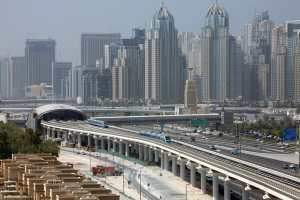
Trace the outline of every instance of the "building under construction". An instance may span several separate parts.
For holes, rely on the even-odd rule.
[[[58,161],[56,157],[49,154],[12,154],[12,159],[0,160],[0,200],[16,200],[14,199],[23,200],[119,200],[119,196],[114,194],[108,189],[97,183],[86,178],[82,175],[70,164],[65,164]]]

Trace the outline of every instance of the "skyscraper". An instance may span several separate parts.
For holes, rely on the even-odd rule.
[[[121,35],[118,33],[109,33],[105,34],[82,34],[81,37],[81,65],[88,66],[95,66],[97,61],[104,65],[105,55],[105,45],[108,45],[112,43],[119,44],[121,41]]]
[[[109,44],[105,45],[105,58],[104,62],[105,62],[104,64],[106,69],[111,69],[113,67],[114,63],[114,59],[116,59],[118,55],[118,50],[120,46],[120,44],[110,43],[112,44]]]
[[[287,35],[285,27],[281,25],[274,28],[273,27],[272,34],[272,43],[271,58],[272,58],[270,74],[271,74],[271,95],[272,99],[276,101],[283,102],[286,100],[286,81],[287,59]]]
[[[123,100],[138,100],[144,98],[143,86],[144,82],[143,76],[144,76],[143,72],[144,64],[144,55],[143,45],[137,46],[120,46],[118,52],[118,56],[115,60],[115,63],[112,69],[112,81],[113,99],[114,101]]]
[[[13,57],[11,58],[12,74],[12,96],[16,98],[20,98],[25,96],[26,77],[26,71],[25,58],[23,57]]]
[[[231,99],[234,99],[238,97],[242,96],[242,85],[243,61],[243,55],[241,47],[241,41],[237,37],[231,36],[230,35],[229,42],[229,96],[227,96]]]
[[[11,65],[10,58],[6,57],[7,58],[2,58],[0,61],[0,98],[8,98],[12,96],[12,70]]]
[[[55,41],[51,39],[37,40],[28,39],[26,42],[25,54],[25,58],[27,73],[27,85],[31,85],[43,83],[50,84],[52,83],[52,63],[55,62],[55,45],[56,45]]]
[[[145,98],[147,101],[151,101],[163,104],[174,103],[178,103],[183,101],[184,91],[184,71],[183,60],[179,47],[178,49],[177,33],[173,16],[163,4],[152,19],[150,28],[147,30],[145,42]]]
[[[70,62],[54,62],[56,63],[52,63],[52,74],[53,72],[52,79],[52,83],[54,95],[55,97],[59,97],[61,98],[66,97],[65,82],[66,77],[67,77],[69,72],[72,68],[72,63]]]
[[[298,103],[300,102],[300,29],[295,40],[295,48],[293,56],[294,74],[294,101]]]
[[[286,98],[289,100],[293,100],[294,95],[295,93],[294,82],[294,74],[295,70],[294,61],[294,57],[296,49],[297,39],[298,41],[298,34],[296,33],[300,32],[300,20],[296,20],[298,21],[290,21],[286,22],[286,26],[287,38],[287,63],[285,77],[286,82],[285,89]]]
[[[269,90],[269,71],[270,69],[269,64],[266,64],[265,57],[264,55],[260,55],[259,62],[257,66],[256,73],[257,71],[257,89],[256,87],[257,93],[257,100],[261,100],[262,101],[267,99],[268,98]]]
[[[249,73],[254,77],[250,77],[252,83],[247,95],[243,97],[247,100],[258,100],[257,98],[258,96],[257,91],[263,88],[256,89],[262,85],[258,82],[261,77],[259,73],[264,70],[259,69],[262,65],[270,67],[271,63],[271,39],[272,31],[274,24],[270,19],[268,11],[264,11],[264,12],[257,14],[254,18],[250,24],[245,25],[244,30],[242,37],[242,47],[244,54],[245,62],[248,66],[248,69],[253,72]],[[272,74],[268,73],[268,78],[266,83],[267,85],[267,94],[264,99],[259,100],[266,100],[271,94],[271,75]],[[262,56],[264,56],[264,62],[266,63],[262,63],[258,60]],[[270,72],[270,69],[266,70]]]
[[[229,71],[229,17],[227,13],[221,6],[216,3],[211,6],[208,11],[206,15],[206,21],[201,34],[201,57],[202,79],[202,85],[203,101],[217,101],[221,102],[225,100],[229,95],[229,80],[230,82]]]

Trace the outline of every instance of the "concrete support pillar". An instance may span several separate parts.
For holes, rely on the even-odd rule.
[[[148,151],[148,147],[146,146],[144,146],[144,156],[143,157],[144,161],[148,161],[149,152]]]
[[[190,166],[190,182],[193,187],[197,186],[196,185],[196,167],[194,163],[193,162]]]
[[[119,155],[124,155],[123,148],[123,142],[121,141],[119,141]]]
[[[219,174],[215,173],[213,173],[213,200],[219,200]]]
[[[154,151],[154,160],[157,164],[159,161],[159,152],[156,148]]]
[[[125,157],[129,157],[129,142],[126,141],[125,144]]]
[[[185,180],[185,171],[186,161],[184,160],[180,160],[180,178],[183,180]]]
[[[88,146],[90,149],[91,145],[92,135],[89,134],[88,137]]]
[[[172,172],[174,176],[177,176],[177,157],[176,156],[172,156]]]
[[[230,178],[228,177],[227,176],[224,180],[224,200],[230,200],[231,199],[230,194]]]
[[[101,137],[100,140],[101,141],[100,146],[101,150],[104,150],[105,148],[105,142],[104,137]]]
[[[138,148],[139,150],[138,154],[139,156],[139,160],[143,160],[143,145],[141,144],[139,144]]]
[[[201,192],[204,194],[206,194],[206,170],[205,169],[201,169],[200,173],[201,171]]]
[[[246,187],[242,189],[242,200],[249,200],[249,192],[251,189],[249,185],[246,186]]]
[[[77,143],[78,141],[78,147],[81,148],[82,146],[82,141],[81,134],[79,132],[77,137],[78,137]]]
[[[160,153],[161,157],[160,161],[161,165],[161,168],[163,171],[164,167],[164,153],[162,150]]]
[[[111,152],[111,142],[110,138],[107,138],[107,151],[110,152]]]
[[[98,136],[94,136],[95,149],[96,153],[99,149],[98,140]]]
[[[51,138],[51,129],[50,128],[46,128],[47,135],[46,139],[47,137],[47,140],[50,140]]]
[[[149,153],[148,158],[148,160],[149,162],[153,162],[153,150],[150,146],[148,152]]]
[[[64,136],[64,140],[66,144],[69,142],[69,138],[71,134],[71,132],[65,132]]]
[[[115,153],[116,153],[116,140],[115,139],[111,142],[113,142],[113,147],[112,152]]]
[[[164,168],[167,172],[169,169],[169,159],[168,152],[165,152],[164,155]]]
[[[55,139],[55,130],[54,129],[50,129],[51,131],[50,130],[51,138],[51,139]]]

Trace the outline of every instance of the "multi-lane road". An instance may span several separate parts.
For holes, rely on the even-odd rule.
[[[290,199],[299,199],[300,195],[300,181],[299,174],[292,174],[282,169],[280,169],[273,165],[279,161],[272,163],[266,162],[260,163],[254,162],[254,158],[248,157],[244,161],[236,157],[230,158],[232,156],[223,152],[215,152],[201,146],[186,143],[186,144],[174,142],[167,144],[159,140],[145,137],[131,131],[121,130],[117,128],[112,128],[105,129],[89,125],[82,122],[43,122],[42,125],[59,129],[66,130],[88,134],[89,133],[95,135],[109,136],[131,141],[137,141],[149,145],[158,146],[163,149],[175,154],[180,155],[202,165],[225,174],[242,181],[247,184],[255,186],[259,188],[268,188],[276,194],[282,194],[286,197],[290,197]]]

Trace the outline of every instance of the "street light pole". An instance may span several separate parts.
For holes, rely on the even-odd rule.
[[[141,168],[140,171],[140,200],[142,200],[142,185],[141,178],[142,180]]]
[[[124,170],[125,172],[124,167],[123,165],[123,171],[122,169],[123,177],[123,192],[125,195],[125,180],[124,173],[125,173]]]
[[[188,187],[187,189],[188,185],[189,184],[186,184],[185,191],[185,200],[188,200]]]
[[[297,129],[298,135],[298,142],[297,140],[298,146],[298,168],[300,171],[300,124],[298,120],[298,128],[297,126],[298,131]]]

